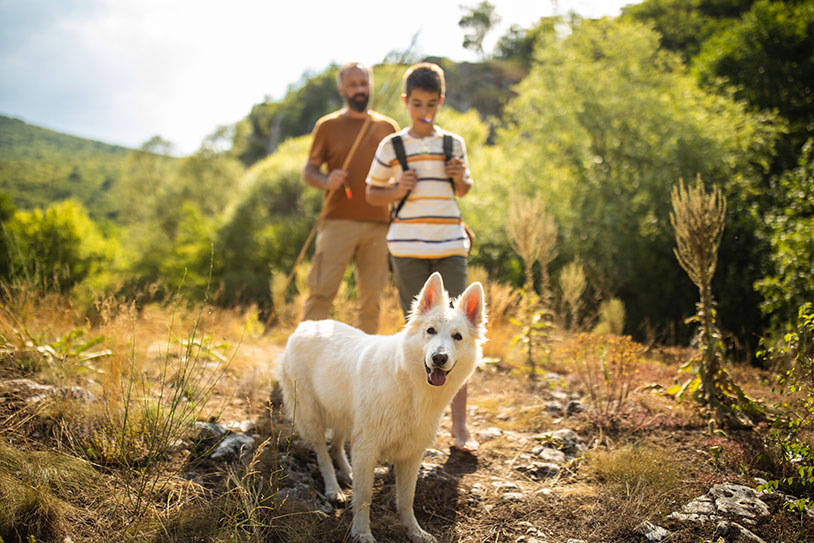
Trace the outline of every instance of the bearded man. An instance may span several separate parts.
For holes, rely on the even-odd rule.
[[[385,205],[370,205],[365,198],[366,178],[379,143],[383,138],[399,129],[395,120],[368,109],[371,91],[372,73],[367,67],[355,62],[340,67],[337,76],[337,89],[346,106],[320,118],[314,127],[312,144],[303,173],[304,181],[310,186],[324,191],[321,220],[317,230],[316,247],[307,281],[309,294],[304,306],[302,320],[328,319],[331,307],[349,262],[353,259],[359,306],[357,327],[373,335],[378,330],[381,295],[389,275],[387,246],[385,239],[389,223],[389,208]],[[343,166],[359,133],[364,128],[364,132],[346,169]]]

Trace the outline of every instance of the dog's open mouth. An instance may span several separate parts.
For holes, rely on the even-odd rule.
[[[441,386],[445,383],[447,375],[449,372],[437,367],[430,369],[425,363],[425,370],[427,373],[427,381],[430,385],[437,386]]]

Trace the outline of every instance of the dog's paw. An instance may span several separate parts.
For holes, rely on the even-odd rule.
[[[341,507],[345,506],[349,502],[348,498],[346,494],[340,490],[331,491],[326,494],[327,499],[329,500],[331,504]]]
[[[429,533],[419,527],[412,529],[408,529],[407,533],[409,540],[413,543],[438,543],[437,539]]]
[[[376,543],[375,539],[370,532],[360,534],[352,533],[352,541],[355,543]]]

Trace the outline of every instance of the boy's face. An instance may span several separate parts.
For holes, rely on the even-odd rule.
[[[366,111],[370,95],[370,85],[368,73],[361,69],[353,67],[347,70],[342,74],[341,83],[338,87],[338,91],[345,101],[350,109],[358,112],[362,112]]]
[[[422,89],[413,89],[409,95],[403,95],[403,99],[412,124],[416,126],[424,125],[433,123],[436,116],[444,99],[438,92],[433,92]]]

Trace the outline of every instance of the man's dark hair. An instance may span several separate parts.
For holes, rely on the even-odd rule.
[[[405,96],[409,97],[412,90],[419,89],[429,92],[437,93],[441,96],[445,96],[445,82],[443,70],[436,64],[427,62],[423,62],[411,66],[404,75]]]

